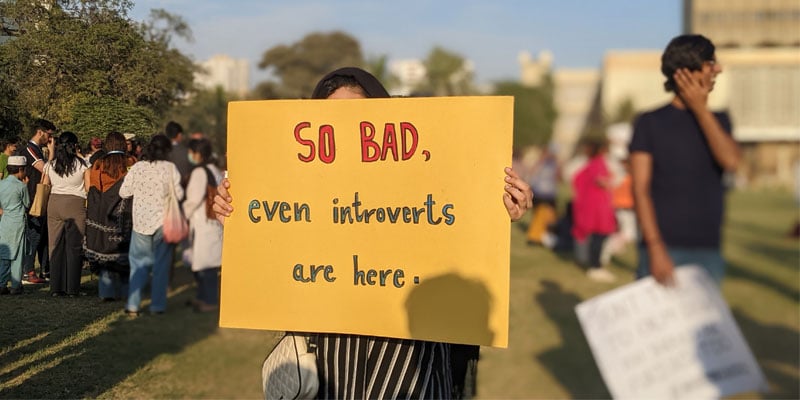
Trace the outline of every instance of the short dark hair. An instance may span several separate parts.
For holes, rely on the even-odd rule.
[[[12,136],[14,137],[8,137],[0,139],[0,152],[5,151],[6,148],[11,145],[16,144],[20,142],[20,138],[16,136]]]
[[[143,158],[151,162],[158,161],[165,161],[169,159],[169,156],[172,149],[172,144],[169,138],[162,134],[157,134],[152,137],[149,143],[145,146]]]
[[[202,164],[206,164],[214,161],[213,158],[213,150],[211,142],[207,139],[193,139],[189,141],[188,145],[188,149],[194,152],[199,154],[202,159]]]
[[[31,136],[35,135],[37,131],[41,130],[44,131],[56,131],[57,129],[55,125],[51,122],[47,120],[39,118],[35,120],[32,127]]]
[[[21,170],[23,171],[25,170],[25,166],[10,165],[8,165],[7,164],[6,169],[9,175],[12,175],[17,173]]]
[[[701,35],[695,34],[690,35],[681,35],[674,38],[670,41],[663,53],[661,59],[661,72],[667,79],[664,84],[665,90],[669,92],[676,92],[676,85],[673,77],[677,69],[686,68],[692,71],[701,70],[704,62],[715,60],[715,47],[709,39]]]
[[[169,139],[174,140],[178,135],[183,133],[183,129],[181,125],[174,121],[169,121],[166,125],[165,130],[165,134]]]

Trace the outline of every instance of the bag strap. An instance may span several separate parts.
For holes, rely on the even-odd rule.
[[[42,170],[42,175],[40,179],[40,183],[45,184],[49,183],[49,177],[48,173],[50,165],[50,161],[45,161]],[[47,180],[47,182],[44,181]]]
[[[207,181],[208,179],[207,185],[216,188],[217,186],[216,178],[210,169],[205,165],[201,166],[205,171],[207,175]]]

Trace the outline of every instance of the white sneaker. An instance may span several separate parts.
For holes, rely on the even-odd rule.
[[[616,281],[616,277],[610,272],[604,268],[590,268],[587,272],[587,276],[592,280],[600,282],[610,283]]]

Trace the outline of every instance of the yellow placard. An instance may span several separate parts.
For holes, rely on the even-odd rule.
[[[505,167],[511,165],[513,97],[452,97],[348,100],[286,100],[231,102],[228,109],[228,167],[234,211],[225,223],[220,326],[291,331],[345,333],[507,347],[508,334],[510,220],[503,204]]]

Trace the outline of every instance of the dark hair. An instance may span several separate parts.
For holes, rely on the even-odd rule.
[[[211,142],[207,139],[194,139],[190,140],[187,147],[191,151],[199,154],[202,160],[199,164],[206,164],[214,162],[213,157],[213,150]]]
[[[20,171],[25,171],[25,166],[9,165],[8,166],[7,164],[6,169],[9,175],[12,175],[17,173]]]
[[[673,76],[678,69],[685,68],[691,71],[696,71],[701,70],[704,62],[715,60],[715,47],[711,41],[702,35],[692,35],[681,35],[674,38],[670,41],[663,53],[661,59],[661,72],[667,79],[664,84],[664,87],[667,92],[676,92],[676,86]]]
[[[128,161],[128,156],[126,153],[127,144],[123,134],[119,132],[110,132],[104,141],[102,150],[105,154],[93,164],[94,168],[104,172],[113,178],[117,179],[127,173]],[[111,152],[123,152],[119,153],[108,154]]]
[[[162,134],[157,134],[152,137],[149,143],[145,146],[143,159],[152,162],[159,161],[165,161],[169,159],[169,156],[172,149],[172,144],[169,138]]]
[[[84,160],[78,156],[77,151],[79,147],[78,137],[74,133],[69,131],[65,131],[56,139],[54,171],[61,177],[74,173],[77,167],[76,164],[76,159],[81,165],[86,165]]]
[[[36,119],[33,124],[31,134],[35,135],[38,130],[46,131],[50,130],[52,131],[56,131],[56,126],[51,122],[47,120],[43,119]]]
[[[316,94],[321,96],[322,99],[326,98],[333,94],[337,90],[342,87],[346,87],[354,89],[361,93],[365,98],[368,97],[364,89],[354,77],[350,76],[345,76],[337,75],[321,82],[320,87],[320,92]]]
[[[8,146],[16,144],[20,142],[20,138],[16,136],[12,137],[4,138],[0,139],[0,152],[3,152]]]
[[[600,137],[588,137],[583,140],[584,149],[586,152],[588,157],[592,158],[596,156],[601,153],[601,151],[607,147],[607,139]]]
[[[181,125],[176,122],[172,121],[169,121],[166,125],[165,129],[165,133],[168,138],[172,140],[174,140],[179,134],[183,133],[183,129]]]
[[[335,70],[328,74],[319,81],[312,94],[312,99],[326,99],[338,89],[342,87],[346,87],[359,88],[367,98],[386,98],[390,97],[388,93],[378,79],[368,72],[362,69],[354,67],[348,67]]]

